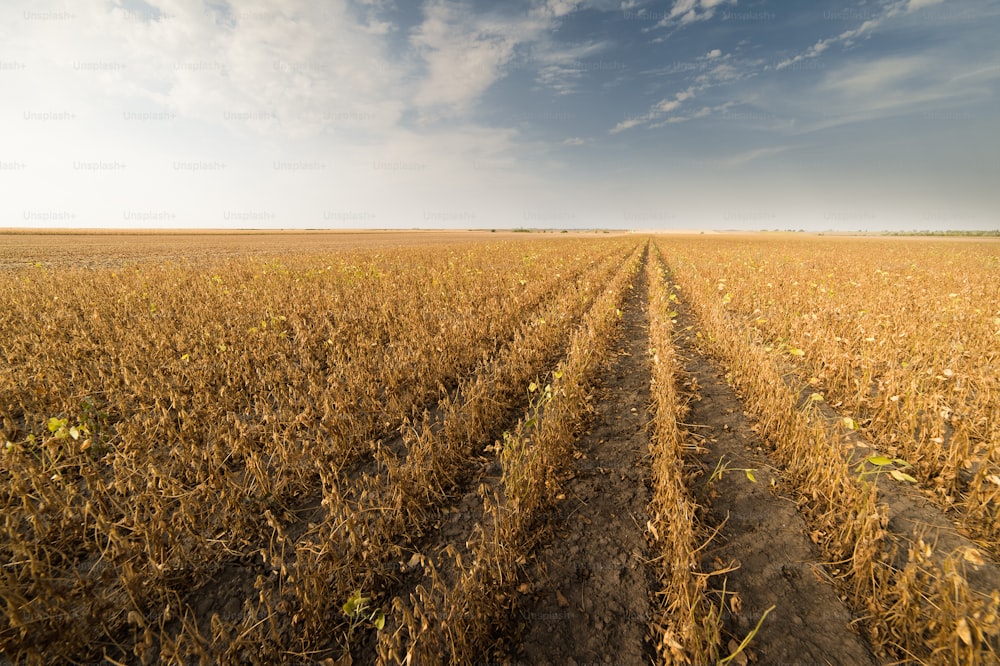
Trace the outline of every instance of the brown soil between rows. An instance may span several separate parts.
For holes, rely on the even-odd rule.
[[[650,496],[649,441],[650,369],[646,286],[635,288],[624,311],[624,332],[614,346],[613,358],[599,380],[591,429],[575,444],[579,457],[573,462],[572,477],[564,483],[565,500],[549,519],[555,537],[539,548],[524,578],[529,583],[509,655],[520,664],[644,664],[655,660],[645,632],[651,609],[650,596],[658,587],[644,530]],[[708,450],[693,462],[704,470],[699,486],[691,489],[706,508],[701,517],[708,527],[725,525],[704,553],[703,570],[712,571],[735,563],[740,567],[726,575],[727,600],[724,638],[738,641],[753,630],[766,608],[774,606],[745,655],[758,664],[879,664],[852,624],[854,617],[825,578],[825,571],[794,502],[775,493],[782,489],[780,473],[771,465],[739,402],[714,365],[683,338],[677,343],[691,380],[686,388],[699,391],[687,418],[690,429],[703,437]],[[710,486],[704,483],[721,458],[733,467],[757,470],[757,483],[751,483],[743,472],[730,472]]]
[[[747,658],[761,664],[841,664],[848,666],[879,663],[866,641],[856,632],[853,614],[827,581],[827,573],[794,501],[782,495],[789,489],[745,415],[741,404],[718,367],[696,349],[689,338],[682,334],[676,342],[688,379],[685,389],[691,398],[687,427],[701,442],[703,449],[695,461],[704,472],[693,492],[704,511],[701,519],[709,526],[721,526],[719,533],[703,552],[703,570],[710,571],[736,565],[736,569],[725,575],[724,643],[733,640],[737,642],[754,630],[766,610],[773,607],[750,644]],[[715,470],[726,466],[731,470],[709,482]],[[682,314],[681,326],[694,322]],[[712,586],[721,588],[720,577],[715,577]],[[746,476],[749,468],[756,482]]]
[[[609,362],[596,381],[593,417],[586,432],[577,440],[575,458],[562,488],[565,498],[548,518],[554,537],[538,549],[525,574],[518,626],[511,643],[511,657],[524,664],[646,664],[653,658],[645,637],[650,616],[649,591],[655,589],[656,577],[648,563],[651,558],[645,536],[650,479],[648,418],[647,409],[651,401],[646,281],[638,279],[623,309],[623,329],[608,351]]]
[[[888,474],[876,474],[874,465],[864,462],[871,456],[882,452],[859,431],[839,427],[839,446],[846,447],[852,461],[852,469],[861,464],[869,475],[869,480],[877,485],[879,500],[887,509],[887,546],[895,551],[888,553],[896,568],[901,569],[907,562],[911,547],[921,541],[934,548],[930,560],[945,571],[944,558],[956,553],[974,551],[982,558],[981,562],[959,561],[959,572],[969,585],[971,592],[986,600],[1000,585],[1000,567],[997,563],[997,552],[995,544],[975,540],[963,526],[957,511],[943,508],[932,491],[895,480]],[[823,401],[813,406],[827,423],[839,424],[846,414],[842,414]],[[805,386],[800,392],[800,405],[809,400],[813,387]],[[786,381],[792,382],[793,375],[786,375]]]

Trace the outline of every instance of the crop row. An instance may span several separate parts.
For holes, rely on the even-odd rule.
[[[719,658],[721,620],[719,607],[711,605],[707,592],[708,576],[698,570],[699,532],[695,504],[688,489],[689,475],[685,473],[684,456],[691,448],[680,427],[685,408],[677,392],[678,366],[673,339],[678,295],[670,288],[658,248],[654,243],[646,271],[649,294],[649,328],[652,371],[651,387],[653,428],[651,446],[653,494],[647,530],[655,549],[661,588],[657,596],[662,602],[652,622],[654,647],[665,664],[712,663]]]
[[[1000,269],[994,245],[977,243],[930,243],[866,240],[864,245],[843,240],[826,242],[779,241],[747,243],[687,241],[673,246],[698,267],[700,277],[714,286],[728,313],[759,334],[765,344],[780,351],[829,403],[837,405],[880,450],[913,464],[913,474],[934,494],[942,508],[955,508],[966,527],[997,551],[1000,536],[1000,379]]]
[[[330,646],[347,652],[361,628],[342,612],[342,604],[353,595],[363,593],[369,613],[381,613],[391,630],[397,621],[392,611],[390,594],[398,571],[396,566],[417,535],[422,533],[458,483],[474,467],[474,456],[490,443],[509,412],[523,399],[516,388],[538,373],[563,346],[567,335],[622,261],[621,247],[600,262],[592,261],[583,275],[554,291],[545,306],[523,324],[515,336],[478,366],[475,372],[461,381],[454,395],[443,397],[435,412],[403,428],[403,452],[379,448],[373,473],[345,479],[331,472],[322,474],[324,516],[296,543],[278,528],[265,556],[277,580],[263,587],[259,603],[236,623],[222,629],[224,635],[204,641],[227,646],[224,653],[212,655],[238,663],[252,657],[269,661]],[[297,617],[291,645],[285,640],[274,641],[273,617]],[[261,654],[259,645],[267,645],[269,638],[275,645],[275,654]],[[336,646],[323,645],[331,637],[336,637]]]
[[[401,612],[402,626],[394,634],[384,636],[379,647],[381,659],[388,663],[432,663],[440,661],[469,664],[481,658],[496,638],[496,630],[512,610],[519,571],[537,540],[536,524],[542,514],[560,500],[559,478],[572,456],[573,442],[589,409],[589,390],[616,327],[626,295],[632,286],[645,251],[645,246],[636,248],[593,304],[569,340],[567,352],[546,383],[538,378],[526,387],[532,401],[524,417],[498,443],[502,475],[498,487],[480,486],[486,512],[473,537],[474,546],[467,562],[457,556],[453,583],[448,583],[431,567],[430,587],[418,586],[408,600],[397,599],[394,607]]]
[[[590,250],[608,258],[614,249],[538,243],[442,248],[430,253],[408,250],[229,261],[208,268],[161,264],[98,271],[26,269],[2,275],[0,406],[5,437],[0,503],[4,507],[2,595],[9,611],[0,633],[0,650],[15,657],[82,657],[132,631],[136,654],[148,653],[157,641],[153,625],[178,615],[179,594],[204,584],[224,562],[257,547],[262,527],[289,522],[288,508],[325,474],[372,452],[371,439],[393,430],[522,330],[522,322],[535,322],[553,293],[572,286]]]
[[[834,574],[850,594],[855,611],[866,616],[867,635],[873,643],[904,658],[949,663],[992,663],[1000,623],[997,618],[1000,593],[972,589],[963,573],[966,564],[985,564],[976,550],[938,554],[933,545],[914,538],[900,558],[900,540],[889,533],[887,509],[880,496],[880,483],[889,478],[890,458],[871,457],[861,469],[851,447],[842,446],[844,430],[854,423],[825,417],[821,406],[825,401],[812,382],[789,370],[789,347],[776,345],[767,339],[731,304],[744,284],[722,272],[728,264],[718,257],[711,258],[672,243],[668,261],[679,295],[698,317],[699,335],[709,351],[723,362],[735,387],[784,466],[800,497],[799,504],[815,539],[835,567]]]

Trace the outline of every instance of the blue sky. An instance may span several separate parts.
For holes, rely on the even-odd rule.
[[[723,229],[994,229],[1000,227],[999,1],[876,0],[850,3],[749,0],[518,0],[514,1],[266,0],[150,0],[15,2],[0,6],[0,227],[118,227],[433,228],[560,227]]]

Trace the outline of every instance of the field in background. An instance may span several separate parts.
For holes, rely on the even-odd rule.
[[[368,230],[320,231],[232,231],[228,230],[196,231],[183,230],[169,231],[96,230],[90,231],[54,230],[0,230],[0,270],[27,265],[93,267],[119,265],[124,262],[153,261],[208,261],[253,255],[295,252],[325,252],[363,248],[389,247],[524,238],[525,233],[506,230],[448,231],[390,231]],[[597,235],[598,232],[571,232],[575,236]],[[537,232],[533,235],[549,235],[557,232]]]
[[[770,661],[795,654],[943,663],[992,663],[1000,636],[1000,241],[762,236],[474,232],[59,234],[0,234],[0,600],[0,653],[15,661],[224,662],[432,663],[437,660],[602,659],[573,635],[589,632],[598,646],[632,640],[635,657],[669,663]],[[575,535],[614,530],[631,545],[580,545]],[[775,527],[769,502],[782,502],[795,518]],[[786,560],[800,537],[806,560]]]

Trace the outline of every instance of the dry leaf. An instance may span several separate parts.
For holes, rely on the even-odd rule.
[[[976,566],[981,566],[986,563],[979,550],[971,547],[964,549],[963,557],[966,561]]]
[[[734,655],[729,663],[738,666],[746,666],[747,662],[747,656],[743,651]],[[730,655],[733,655],[739,648],[739,644],[734,639],[730,639],[727,646],[729,650]]]
[[[965,618],[961,618],[958,623],[956,628],[956,632],[961,640],[968,646],[972,646],[972,637],[970,628],[966,619]]]

